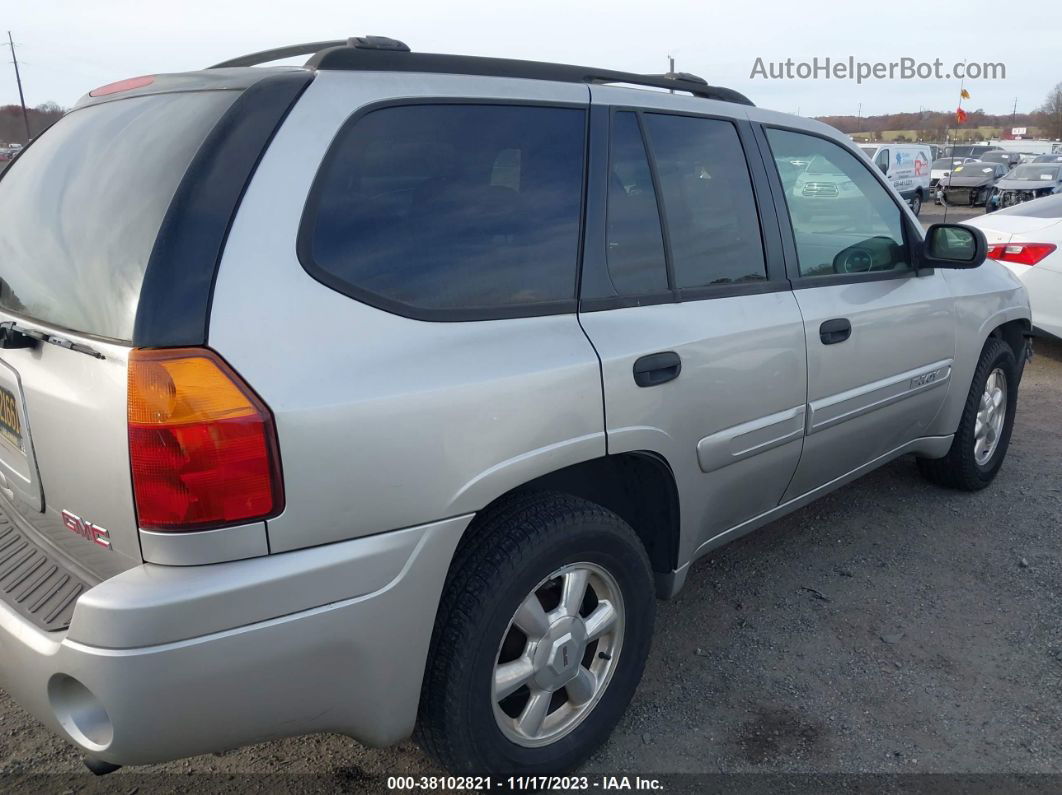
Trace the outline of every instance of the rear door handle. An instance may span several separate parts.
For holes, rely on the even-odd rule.
[[[825,321],[820,326],[820,339],[823,344],[828,345],[843,342],[849,338],[852,330],[850,320],[843,318],[838,318]]]
[[[669,351],[643,356],[636,360],[633,366],[633,374],[635,382],[639,387],[649,387],[665,383],[678,377],[681,371],[681,359],[677,353]]]

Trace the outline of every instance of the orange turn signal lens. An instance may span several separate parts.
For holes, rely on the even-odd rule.
[[[203,347],[178,349],[138,349],[131,352],[128,369],[128,422],[131,466],[138,521],[142,528],[173,531],[212,528],[264,518],[278,513],[284,504],[278,447],[272,414],[262,401],[216,353]]]

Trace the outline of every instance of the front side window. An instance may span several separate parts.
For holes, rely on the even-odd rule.
[[[577,108],[492,105],[428,104],[386,107],[369,112],[341,130],[318,175],[304,221],[300,251],[304,266],[316,277],[340,291],[393,310],[415,315],[457,312],[470,319],[495,316],[515,309],[522,314],[555,311],[560,301],[574,301],[582,200],[585,139],[585,111]]]
[[[675,286],[680,289],[763,281],[767,278],[758,213],[745,156],[735,126],[729,122],[714,119],[647,113],[644,117],[656,166],[665,212]]]
[[[770,129],[766,130],[775,163],[806,164],[801,168],[778,168],[795,238],[801,278],[848,274],[904,271],[911,268],[904,237],[901,210],[863,162],[840,145],[818,137],[790,131]]]

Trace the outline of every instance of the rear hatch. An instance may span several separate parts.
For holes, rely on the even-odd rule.
[[[92,103],[74,110],[37,139],[0,177],[0,325],[0,421],[0,510],[11,522],[0,522],[0,585],[6,591],[15,571],[20,582],[43,576],[52,561],[89,585],[142,562],[130,475],[127,430],[127,364],[145,269],[174,193],[204,139],[241,92],[234,89],[150,94]],[[38,567],[19,574],[13,567]]]

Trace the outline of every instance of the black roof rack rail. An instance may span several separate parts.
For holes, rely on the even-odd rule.
[[[234,67],[244,67],[253,66],[278,60],[303,55],[310,55],[334,47],[347,45],[347,40],[329,40],[323,41],[292,45],[262,51],[230,59],[213,65],[207,68],[212,69]]]
[[[741,93],[728,88],[709,85],[703,78],[687,73],[641,74],[574,65],[487,57],[412,52],[401,41],[377,36],[367,36],[344,40],[292,46],[253,54],[223,62],[211,68],[253,65],[302,54],[312,54],[305,67],[322,70],[418,72],[518,78],[593,84],[626,84],[687,92],[701,98],[753,105],[751,101]]]

